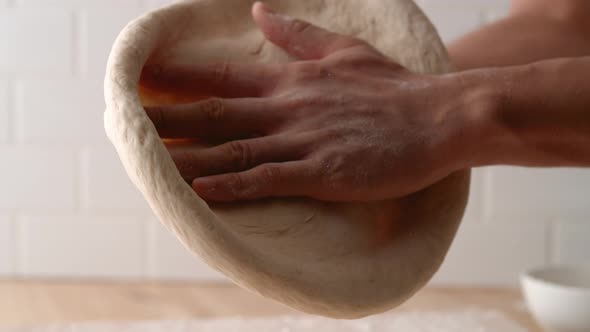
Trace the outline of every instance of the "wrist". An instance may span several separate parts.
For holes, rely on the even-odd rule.
[[[500,113],[506,103],[506,94],[502,89],[491,83],[491,76],[496,74],[492,69],[486,69],[452,73],[440,76],[440,85],[443,86],[442,90],[440,106],[445,119],[443,128],[446,133],[445,153],[453,158],[453,170],[458,170],[487,165],[494,163],[495,150],[504,145],[500,142],[508,138],[503,133],[502,127],[497,120]]]
[[[455,159],[454,169],[503,164],[534,167],[545,166],[587,166],[590,159],[588,148],[590,142],[588,112],[590,98],[585,92],[585,78],[582,71],[588,64],[588,57],[574,59],[557,59],[511,67],[481,69],[449,74],[441,76],[441,81],[448,86],[445,90],[450,91],[435,100],[442,105],[443,113],[451,125],[443,126],[447,128],[447,153]]]

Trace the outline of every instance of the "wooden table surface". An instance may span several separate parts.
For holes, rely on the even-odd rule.
[[[167,283],[133,282],[124,283],[86,282],[0,281],[0,326],[26,326],[53,323],[95,321],[99,320],[118,321],[170,319],[192,319],[196,318],[233,316],[264,317],[298,313],[277,303],[270,301],[226,283]],[[500,311],[532,332],[541,332],[527,312],[519,291],[507,289],[426,288],[397,310],[447,310],[473,308],[491,309]]]

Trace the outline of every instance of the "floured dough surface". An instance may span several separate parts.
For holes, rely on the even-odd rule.
[[[468,193],[469,172],[456,173],[419,193],[400,199],[369,203],[329,203],[300,198],[274,199],[211,206],[204,202],[181,177],[149,118],[145,114],[142,104],[159,105],[190,102],[185,96],[139,89],[138,84],[143,66],[147,63],[161,66],[205,62],[283,63],[296,60],[265,40],[250,16],[251,0],[194,0],[179,3],[151,13],[129,24],[117,39],[110,57],[105,82],[105,128],[120,157],[127,172],[161,221],[194,253],[241,286],[305,312],[335,317],[355,318],[388,310],[404,301],[425,284],[439,267],[451,243],[463,213]],[[434,74],[448,72],[450,67],[445,50],[435,30],[411,0],[267,0],[268,4],[276,10],[304,19],[330,30],[364,39],[386,55],[415,72]]]

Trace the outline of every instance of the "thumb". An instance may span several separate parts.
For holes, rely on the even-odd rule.
[[[275,44],[294,56],[302,60],[309,60],[320,59],[340,50],[356,46],[363,45],[363,42],[355,38],[334,33],[321,28],[304,21],[276,13],[266,5],[260,2],[256,2],[253,7],[252,12],[253,17],[256,23],[268,40]]]

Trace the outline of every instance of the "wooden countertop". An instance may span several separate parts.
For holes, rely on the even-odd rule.
[[[229,284],[221,283],[188,283],[112,282],[53,282],[31,281],[0,281],[0,326],[25,326],[53,323],[93,321],[101,320],[118,321],[170,319],[189,319],[209,317],[237,316],[258,317],[298,313],[272,301],[267,300]],[[500,311],[532,332],[541,332],[527,312],[519,291],[507,289],[426,288],[397,310],[448,310],[475,307]]]

